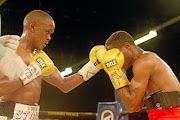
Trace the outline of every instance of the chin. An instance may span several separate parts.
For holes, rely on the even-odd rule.
[[[45,48],[43,47],[39,47],[35,49],[39,50],[43,50]]]
[[[40,49],[38,50],[43,50],[44,48],[44,47]]]

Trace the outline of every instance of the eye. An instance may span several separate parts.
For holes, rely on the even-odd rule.
[[[49,29],[48,31],[46,31],[47,34],[51,34],[50,33]]]

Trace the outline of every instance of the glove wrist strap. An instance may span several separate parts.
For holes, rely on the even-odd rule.
[[[84,65],[78,72],[81,76],[82,75],[84,80],[87,81],[88,80],[92,77],[98,72],[101,70],[99,69],[90,61]]]
[[[25,85],[30,82],[37,77],[42,74],[41,70],[38,65],[34,64],[36,63],[31,63],[26,69],[24,73],[20,78],[20,80],[21,80],[23,85]]]

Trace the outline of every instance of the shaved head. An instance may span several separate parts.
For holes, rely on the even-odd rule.
[[[34,10],[32,11],[26,15],[24,19],[23,24],[24,29],[26,29],[26,27],[30,25],[32,23],[36,23],[37,24],[42,23],[46,24],[49,20],[53,20],[54,21],[52,17],[47,13],[41,10]]]
[[[30,45],[31,49],[32,50],[36,49],[38,50],[42,50],[48,44],[51,39],[52,32],[53,34],[55,29],[55,24],[53,19],[50,15],[45,12],[41,10],[33,10],[25,16],[23,23],[23,32],[21,36],[24,42],[29,42],[26,44]]]

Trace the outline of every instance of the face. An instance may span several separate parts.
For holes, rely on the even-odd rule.
[[[127,70],[132,64],[132,56],[131,47],[129,43],[123,43],[125,44],[121,47],[115,47],[112,45],[106,46],[107,50],[109,50],[113,48],[117,48],[118,49],[123,53],[125,60],[125,62],[123,66],[123,69]]]
[[[33,40],[33,45],[34,49],[43,50],[44,47],[46,47],[46,45],[50,42],[51,38],[51,34],[54,33],[55,25],[53,20],[50,20],[45,23],[41,23],[37,24],[34,25]]]

